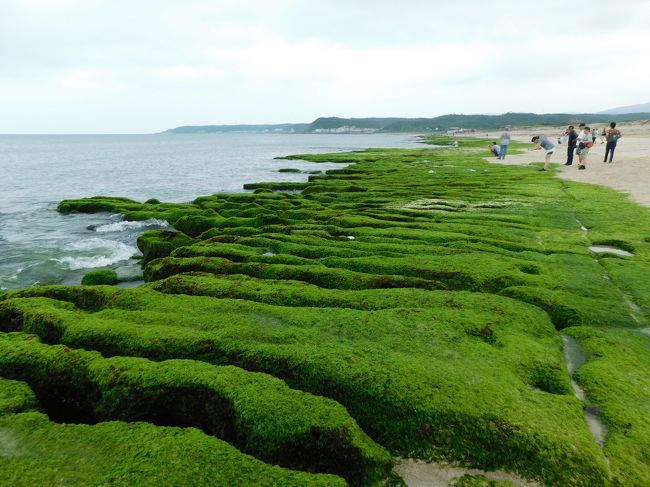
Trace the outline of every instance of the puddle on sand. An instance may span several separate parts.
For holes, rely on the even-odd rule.
[[[586,358],[580,349],[576,340],[572,337],[561,334],[564,346],[563,350],[567,366],[570,376],[572,387],[577,398],[584,402],[587,400],[585,392],[574,379],[575,372],[586,362]],[[601,447],[605,444],[606,428],[595,413],[587,408],[584,412],[585,420],[595,440]]]
[[[490,480],[497,481],[509,481],[519,486],[528,487],[540,487],[538,483],[527,481],[511,473],[500,471],[486,472],[482,470],[458,467],[437,463],[428,463],[421,461],[410,459],[399,460],[394,470],[404,481],[408,487],[447,487],[455,480],[467,474],[474,475],[483,475]]]
[[[589,246],[588,249],[595,253],[608,253],[623,256],[633,256],[633,254],[627,251],[621,249],[609,247],[599,246]]]

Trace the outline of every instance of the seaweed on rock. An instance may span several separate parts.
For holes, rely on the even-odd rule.
[[[390,455],[365,435],[342,407],[333,401],[290,389],[281,381],[263,374],[247,372],[233,366],[217,367],[197,361],[169,361],[157,363],[143,359],[124,357],[104,359],[97,353],[41,344],[31,335],[7,334],[0,337],[0,375],[28,382],[39,397],[44,410],[53,420],[89,424],[107,420],[146,421],[161,425],[192,426],[232,443],[244,451],[272,463],[314,472],[327,472],[341,475],[356,485],[379,480],[390,472]]]
[[[209,390],[188,379],[193,371],[204,378],[217,369],[243,377],[248,396],[276,397],[252,378],[259,372],[284,380],[302,412],[311,398],[337,400],[340,413],[363,429],[343,437],[351,441],[366,434],[394,455],[454,462],[487,470],[504,469],[549,485],[644,485],[650,476],[646,461],[650,414],[642,401],[648,388],[647,336],[637,332],[650,309],[650,292],[644,272],[650,268],[650,214],[611,190],[545,177],[528,168],[486,164],[484,140],[462,139],[460,148],[378,149],[348,153],[299,155],[286,158],[350,164],[300,183],[253,183],[251,192],[197,197],[192,203],[137,202],[124,198],[98,197],[60,202],[60,212],[112,211],[132,220],[166,219],[175,229],[144,232],[140,239],[146,284],[134,290],[103,286],[34,288],[0,294],[0,330],[37,334],[44,343],[65,345],[78,364],[61,359],[57,380],[83,385],[103,408],[83,410],[92,418],[102,410],[112,418],[165,422],[168,393],[181,408],[185,397],[193,398],[202,419],[211,417]],[[558,329],[575,336],[589,354],[576,376],[610,428],[603,449],[592,438],[583,417],[583,404],[572,395]],[[341,474],[354,483],[378,484],[387,473],[386,457],[375,444],[373,468],[347,466]],[[279,484],[337,483],[338,478],[275,470]],[[124,423],[77,426],[87,440],[107,428],[115,431],[115,441],[141,441],[128,434]],[[634,250],[634,256],[623,259],[595,256],[587,248],[600,241]],[[254,414],[246,424],[267,444],[277,444],[276,427]],[[162,445],[174,429],[135,423],[142,439],[159,430]],[[216,439],[189,429],[177,441],[206,445]],[[36,415],[30,417],[39,431],[66,432]],[[263,478],[269,466],[257,462],[246,480]],[[278,456],[259,454],[264,459],[284,458],[294,451],[285,443],[277,447]],[[25,424],[28,412],[2,418],[6,423]],[[80,475],[103,480],[95,469],[85,464]],[[311,440],[343,439],[317,430]],[[48,463],[34,469],[31,479],[50,471]],[[33,378],[27,381],[37,394],[46,386]],[[198,419],[194,425],[213,432],[220,429]],[[179,384],[173,395],[166,387],[165,376]],[[62,388],[69,405],[77,392]],[[81,357],[94,357],[86,368]],[[197,453],[197,466],[208,461]],[[6,350],[19,347],[9,339]]]

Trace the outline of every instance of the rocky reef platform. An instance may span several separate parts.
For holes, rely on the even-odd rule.
[[[536,168],[493,165],[485,162],[484,141],[465,140],[457,146],[290,156],[315,162],[342,162],[347,166],[310,176],[307,183],[254,183],[246,193],[208,195],[184,204],[102,197],[61,201],[59,212],[120,212],[126,220],[165,219],[174,229],[149,230],[139,237],[145,284],[128,290],[106,285],[37,287],[0,294],[0,480],[2,485],[401,485],[410,483],[404,463],[454,467],[454,485],[650,485],[650,278],[650,212],[613,190],[559,179]],[[568,369],[563,347],[570,341],[583,357]],[[586,416],[602,425],[603,438],[595,438]],[[488,480],[492,471],[510,472],[510,480]],[[608,247],[626,252],[593,252],[590,247]]]

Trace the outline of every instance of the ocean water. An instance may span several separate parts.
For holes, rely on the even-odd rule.
[[[119,214],[63,215],[56,211],[57,204],[64,199],[101,195],[124,196],[140,201],[152,198],[170,202],[190,201],[198,196],[219,193],[242,192],[243,183],[267,181],[305,181],[309,175],[302,173],[278,173],[279,168],[295,168],[303,170],[325,170],[342,165],[279,160],[274,157],[300,153],[315,153],[359,150],[371,147],[418,147],[415,136],[390,134],[351,135],[342,134],[156,134],[152,135],[0,135],[0,291],[49,284],[78,284],[85,273],[94,268],[113,268],[126,281],[135,285],[140,282],[141,272],[136,256],[138,252],[135,241],[143,230],[168,226],[165,221],[126,222]]]

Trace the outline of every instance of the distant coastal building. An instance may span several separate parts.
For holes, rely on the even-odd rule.
[[[449,135],[454,135],[470,133],[474,133],[476,129],[471,129],[455,127],[451,127],[445,132]]]
[[[371,128],[360,128],[360,127],[344,125],[344,126],[332,128],[324,128],[314,129],[311,133],[328,134],[365,134],[369,134],[377,132],[377,129]]]

